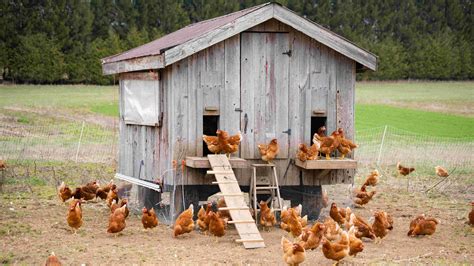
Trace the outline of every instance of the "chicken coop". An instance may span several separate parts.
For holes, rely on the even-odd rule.
[[[206,174],[209,162],[206,156],[209,152],[203,141],[203,135],[215,135],[218,128],[233,134],[241,131],[242,139],[239,150],[230,160],[242,191],[248,191],[252,174],[251,164],[261,161],[257,145],[277,138],[281,150],[275,160],[282,198],[291,200],[292,205],[303,203],[304,212],[317,219],[321,198],[321,185],[353,182],[357,162],[349,158],[345,160],[321,160],[302,163],[295,160],[299,143],[310,144],[315,130],[324,125],[329,133],[340,127],[344,129],[347,138],[354,138],[354,101],[356,73],[369,70],[376,71],[377,57],[340,36],[276,3],[268,3],[190,25],[151,42],[122,53],[101,59],[104,75],[117,75],[119,80],[120,121],[118,174],[143,181],[160,183],[168,198],[164,200],[164,194],[142,188],[138,188],[138,200],[146,205],[169,205],[176,210],[193,202],[194,206],[219,190],[218,186],[212,184],[215,176]]]

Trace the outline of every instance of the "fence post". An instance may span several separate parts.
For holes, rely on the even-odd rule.
[[[377,166],[380,166],[380,163],[382,151],[384,143],[384,140],[386,135],[387,129],[387,125],[385,125],[383,134],[380,147],[379,150],[379,152],[377,160]]]
[[[75,158],[75,160],[76,164],[78,160],[78,156],[80,148],[83,135],[84,128],[85,124],[85,121],[83,121],[81,129],[80,137],[78,142]]]

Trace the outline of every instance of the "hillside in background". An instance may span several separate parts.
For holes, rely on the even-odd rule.
[[[258,0],[225,1],[185,0],[56,0],[35,1],[20,0],[16,1],[0,1],[0,24],[3,28],[0,32],[0,70],[4,80],[20,83],[72,83],[111,84],[114,77],[103,77],[101,71],[100,58],[115,54],[148,42],[193,23],[225,14],[266,2]],[[407,0],[403,1],[385,0],[381,1],[295,0],[279,0],[278,2],[299,14],[334,31],[379,56],[379,71],[359,74],[359,79],[393,80],[400,79],[419,79],[454,80],[474,78],[474,31],[471,0]]]

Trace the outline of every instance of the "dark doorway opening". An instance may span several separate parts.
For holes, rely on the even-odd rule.
[[[310,142],[311,146],[312,144],[312,140],[314,135],[320,127],[325,126],[326,126],[327,129],[326,123],[327,121],[327,117],[319,116],[315,116],[311,117],[311,127]]]
[[[203,135],[214,136],[216,136],[216,131],[218,130],[219,122],[219,116],[215,115],[207,115],[203,116]],[[208,149],[206,144],[203,140],[203,156],[207,156],[208,154],[212,154]]]

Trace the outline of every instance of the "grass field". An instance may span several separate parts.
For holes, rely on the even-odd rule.
[[[444,137],[461,137],[474,138],[474,82],[358,82],[356,86],[356,131],[387,125],[420,134]],[[118,114],[118,91],[116,86],[102,86],[68,85],[62,86],[6,85],[0,87],[0,114],[15,117],[18,122],[26,124],[35,122],[42,123],[41,119],[51,119],[44,116],[32,115],[42,109],[53,117],[62,113],[73,116],[78,119],[85,115],[114,119]]]

